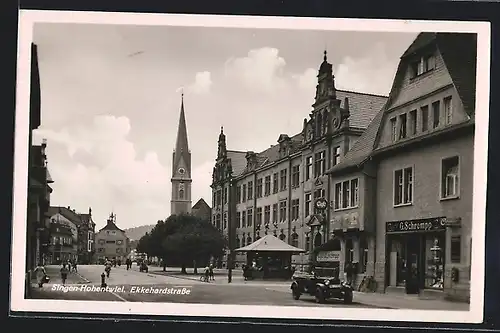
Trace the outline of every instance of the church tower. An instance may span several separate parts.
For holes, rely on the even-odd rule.
[[[191,213],[192,202],[191,197],[191,185],[192,181],[191,176],[191,153],[189,149],[184,107],[183,95],[182,93],[180,115],[177,134],[176,145],[173,153],[172,166],[172,175],[171,182],[172,186],[171,205],[171,215],[178,215],[184,213]]]

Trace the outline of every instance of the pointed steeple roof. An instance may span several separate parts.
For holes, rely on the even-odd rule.
[[[180,116],[178,126],[176,145],[175,149],[176,153],[189,152],[188,140],[186,122],[185,118],[184,103],[183,98],[184,94],[182,92],[181,99],[181,103]]]

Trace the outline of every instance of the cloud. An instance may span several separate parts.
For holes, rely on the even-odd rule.
[[[141,216],[155,216],[159,219],[166,217],[169,211],[170,203],[170,171],[160,163],[156,152],[147,151],[142,159],[138,157],[133,143],[128,138],[131,127],[128,117],[103,116],[95,116],[90,126],[80,125],[58,131],[40,129],[34,132],[37,142],[42,138],[47,138],[47,150],[50,161],[50,152],[51,146],[63,146],[67,149],[66,163],[49,163],[49,169],[55,182],[53,188],[52,204],[66,206],[72,203],[82,203],[87,207],[77,207],[85,212],[88,206],[92,207],[95,215],[103,221],[112,209],[121,214],[120,226],[124,228],[136,225],[155,223],[148,220],[143,221],[135,220]],[[87,159],[75,161],[75,157],[80,150],[84,151]],[[59,161],[64,157],[59,156]]]
[[[188,91],[192,91],[196,94],[205,94],[209,92],[211,87],[213,83],[211,79],[211,73],[207,71],[202,71],[204,72],[200,72],[196,73],[195,78],[195,83],[188,87]]]
[[[246,57],[238,58],[229,58],[225,63],[225,73],[226,77],[239,81],[248,88],[254,89],[266,92],[273,92],[286,86],[287,82],[284,76],[284,69],[286,64],[285,59],[279,56],[279,50],[271,47],[265,47],[257,49],[251,49]]]
[[[339,64],[333,64],[335,83],[337,89],[376,94],[388,95],[394,78],[395,72],[394,59],[388,59],[383,43],[377,43],[365,56],[359,57],[344,57]],[[317,82],[317,69],[309,68],[302,73],[294,76],[295,82],[301,89],[310,90],[313,95]]]

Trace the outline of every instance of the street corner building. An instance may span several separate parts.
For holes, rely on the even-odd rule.
[[[472,212],[477,40],[475,34],[459,33],[420,33],[401,57],[389,96],[380,96],[336,89],[332,65],[328,63],[326,53],[319,69],[315,100],[308,118],[303,120],[303,131],[293,136],[278,134],[278,143],[261,152],[227,150],[226,137],[221,127],[212,184],[213,198],[212,223],[229,238],[230,250],[247,245],[267,234],[272,234],[291,245],[306,250],[306,254],[293,256],[293,263],[298,266],[310,264],[313,260],[331,271],[348,278],[357,290],[387,293],[418,294],[428,297],[443,298],[469,302],[470,288]],[[236,255],[236,262],[246,262],[245,256]],[[229,251],[222,261],[227,262]],[[318,202],[326,203],[324,209]]]
[[[92,218],[92,211],[90,207],[87,213],[78,213],[69,206],[65,207],[51,206],[49,209],[48,214],[50,221],[50,236],[49,249],[45,261],[48,264],[60,264],[68,261],[75,261],[81,264],[90,264],[94,262],[95,247],[94,243],[95,239],[95,224]]]
[[[372,289],[382,292],[417,294],[433,297],[469,301],[470,291],[472,209],[476,57],[476,34],[420,33],[401,58],[387,103],[376,116],[368,128],[340,163],[329,170],[333,202],[330,221],[332,234],[341,240],[343,267],[348,267],[350,262],[357,266],[354,278],[358,285],[368,280],[374,281]]]
[[[130,240],[127,236],[124,230],[120,229],[116,224],[116,214],[111,213],[107,220],[107,224],[97,232],[95,236],[96,248],[96,259],[98,263],[104,263],[106,259],[115,259],[118,261],[125,262],[125,260],[131,251]]]

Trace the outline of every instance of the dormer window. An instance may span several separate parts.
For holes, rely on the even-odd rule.
[[[422,57],[421,57],[416,61],[411,64],[411,77],[412,79],[428,72],[434,69],[435,67],[435,59],[434,55],[427,55]]]

